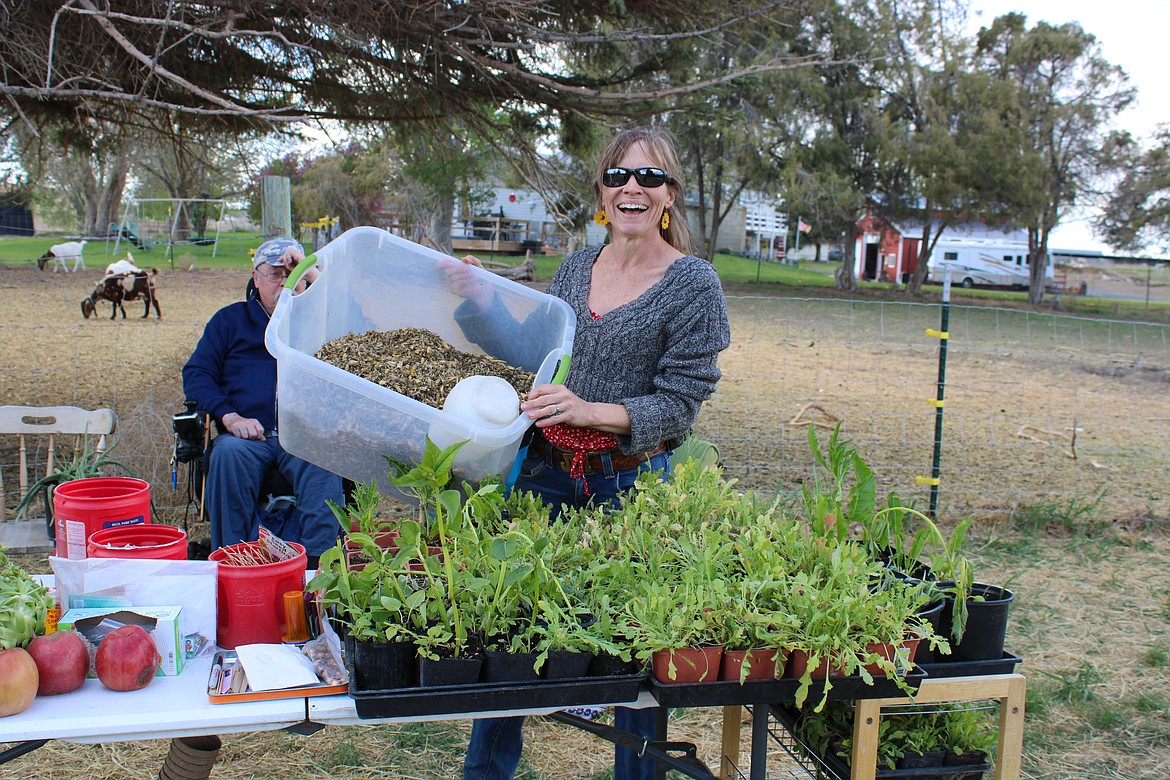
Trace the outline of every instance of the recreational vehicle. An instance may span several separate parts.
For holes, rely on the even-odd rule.
[[[993,243],[976,239],[949,239],[944,236],[937,243],[929,259],[928,280],[935,283],[943,283],[946,267],[951,269],[951,283],[967,288],[976,286],[1013,287],[1025,290],[1030,284],[1030,267],[1026,245],[1015,243]],[[1051,280],[1053,275],[1052,264],[1047,262],[1045,272],[1045,280]]]

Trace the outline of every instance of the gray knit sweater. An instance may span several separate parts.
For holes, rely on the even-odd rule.
[[[647,451],[664,441],[675,445],[691,428],[703,401],[710,397],[721,375],[717,365],[718,353],[729,346],[730,336],[726,303],[717,274],[710,263],[693,255],[679,258],[666,269],[665,277],[637,298],[594,320],[587,306],[592,267],[602,247],[590,247],[566,257],[547,291],[568,303],[578,317],[567,388],[586,401],[624,404],[631,421],[631,435],[616,437],[624,453]],[[456,314],[465,332],[478,331],[483,336],[483,317],[497,321],[491,329],[500,334],[498,313],[478,313],[469,301]],[[493,354],[508,360],[501,343],[488,346],[481,337],[476,340]],[[517,332],[513,326],[511,344],[518,344]]]

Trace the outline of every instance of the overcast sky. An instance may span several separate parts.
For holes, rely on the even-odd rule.
[[[1127,129],[1136,137],[1148,140],[1158,124],[1170,124],[1170,62],[1167,32],[1170,28],[1170,0],[971,0],[968,32],[973,34],[981,27],[987,26],[999,15],[1014,11],[1026,14],[1029,28],[1040,20],[1055,24],[1075,21],[1099,40],[1105,59],[1124,68],[1137,93],[1136,104],[1118,117],[1117,127]],[[1086,219],[1069,219],[1062,222],[1053,236],[1052,246],[1060,248],[1110,250],[1093,237]]]

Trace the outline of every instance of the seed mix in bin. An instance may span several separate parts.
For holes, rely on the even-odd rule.
[[[372,330],[362,334],[352,333],[324,344],[316,354],[317,358],[338,368],[440,410],[447,396],[457,383],[470,376],[494,376],[502,378],[514,387],[523,401],[535,379],[535,374],[513,366],[499,359],[488,356],[465,353],[453,347],[436,334],[423,328],[412,327],[389,331]]]

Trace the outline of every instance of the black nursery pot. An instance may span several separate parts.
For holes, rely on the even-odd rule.
[[[447,685],[466,685],[478,682],[482,668],[483,659],[479,656],[464,658],[441,658],[437,660],[423,657],[419,657],[419,679],[421,687],[433,687]]]
[[[527,681],[539,679],[539,674],[534,667],[538,653],[510,653],[498,651],[486,651],[481,674],[481,682]]]
[[[376,643],[354,642],[355,651],[353,664],[355,680],[357,690],[379,690],[416,687],[418,683],[416,662],[417,650],[414,642],[382,642]]]
[[[585,677],[588,673],[593,657],[590,653],[574,651],[553,650],[549,652],[542,674],[545,679],[565,679]]]
[[[1005,588],[976,582],[972,587],[971,596],[983,596],[983,601],[967,600],[968,619],[962,640],[956,644],[952,642],[952,652],[950,656],[943,656],[940,660],[964,661],[999,660],[1003,655],[1009,610],[1015,594]],[[948,600],[942,614],[941,627],[949,638],[953,617],[953,600]]]
[[[946,603],[943,599],[920,608],[916,616],[927,621],[936,635],[943,636],[941,625],[943,611]],[[915,657],[916,663],[928,663],[933,662],[937,659],[934,650],[930,647],[929,642],[923,641],[918,647]]]
[[[632,661],[624,661],[618,656],[606,653],[601,653],[591,658],[587,671],[588,676],[624,676],[636,673],[637,667],[636,663]]]
[[[987,755],[981,751],[972,751],[959,754],[947,750],[942,764],[946,767],[972,767],[972,771],[953,774],[947,773],[943,775],[949,780],[981,780],[984,774],[983,769],[987,760]]]
[[[898,769],[910,769],[942,766],[944,759],[945,751],[941,750],[935,750],[922,753],[908,753],[896,761]]]

